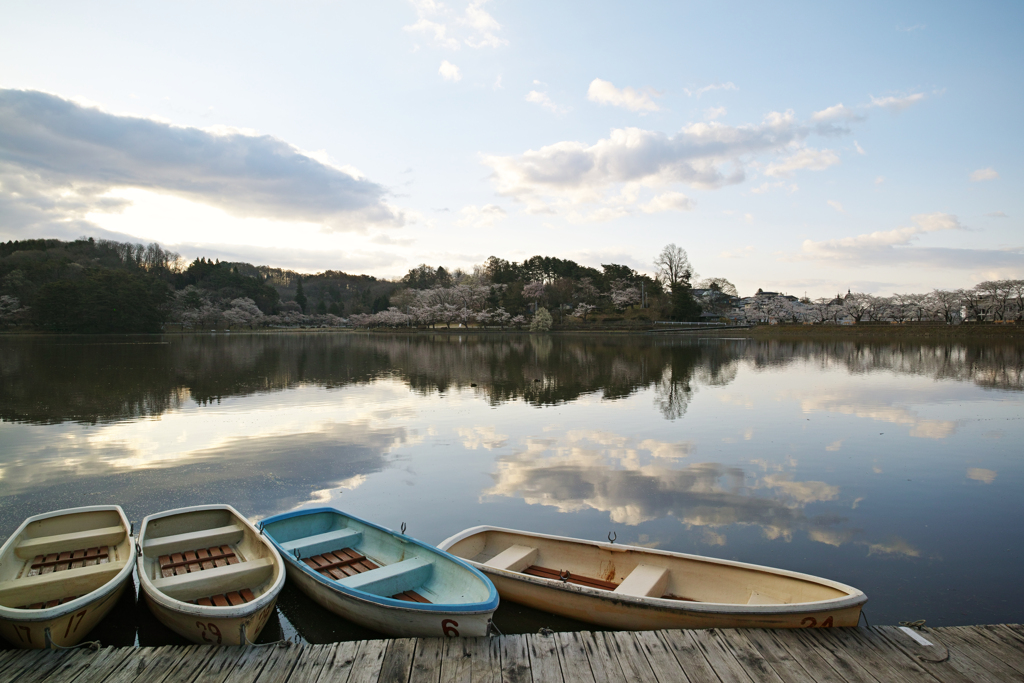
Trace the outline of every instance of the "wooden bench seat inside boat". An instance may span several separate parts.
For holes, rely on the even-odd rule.
[[[485,566],[497,569],[515,572],[521,572],[532,565],[536,561],[538,553],[537,549],[532,547],[521,545],[513,545],[500,553],[491,559],[484,563]]]
[[[208,548],[213,546],[232,545],[239,543],[243,537],[243,529],[235,524],[222,527],[208,529],[192,532],[145,539],[142,548],[145,555],[149,557],[167,555],[184,552],[198,548]]]
[[[358,544],[362,537],[362,532],[347,528],[332,531],[287,542],[280,544],[285,551],[294,555],[298,553],[299,558],[352,547]]]
[[[231,546],[223,545],[160,556],[158,562],[162,578],[196,572],[239,563],[239,560]]]
[[[302,559],[304,563],[325,577],[340,581],[348,577],[378,569],[379,565],[350,548],[344,548]],[[409,589],[391,595],[392,598],[405,601],[431,604],[431,601],[413,590]]]
[[[27,605],[46,604],[55,600],[65,602],[73,596],[81,596],[99,588],[119,573],[126,566],[126,561],[109,561],[104,563],[65,569],[65,570],[20,577],[16,579],[0,582],[0,605],[17,608]]]
[[[272,576],[274,563],[272,558],[265,557],[246,561],[239,561],[235,558],[236,562],[188,573],[163,576],[153,579],[152,583],[154,587],[168,597],[185,602],[194,601],[200,598],[228,593],[258,586],[266,582]]]
[[[393,564],[387,565],[338,580],[339,585],[376,595],[387,596],[396,595],[417,588],[430,579],[433,569],[433,563],[418,557],[413,557]]]
[[[615,590],[618,584],[612,582],[590,577],[580,575],[570,572],[566,582],[583,586],[611,591]],[[523,570],[522,573],[547,579],[562,580],[560,571],[555,569],[535,565],[531,565]]]
[[[121,526],[113,526],[63,534],[22,539],[16,546],[16,554],[19,558],[27,559],[42,555],[65,552],[72,549],[114,546],[118,545],[126,537],[126,530]]]
[[[239,591],[233,591],[229,593],[200,598],[192,602],[199,605],[224,607],[229,606],[236,606],[250,602],[256,599],[255,595],[250,589],[246,588]]]
[[[32,576],[99,564],[108,563],[110,551],[108,546],[102,547],[95,547],[36,556],[32,561],[25,576]]]
[[[668,583],[669,573],[667,568],[644,564],[636,566],[613,591],[622,594],[643,597],[659,597],[664,594]]]

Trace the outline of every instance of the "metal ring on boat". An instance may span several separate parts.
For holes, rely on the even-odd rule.
[[[617,538],[617,534],[614,534],[616,533],[610,531],[608,534],[608,541],[613,544],[614,544]]]
[[[400,529],[401,529],[401,533],[404,535],[406,533],[406,529],[407,527],[405,522],[402,522]]]
[[[568,582],[571,577],[571,572],[568,570],[563,570],[559,572],[559,576],[563,583]]]

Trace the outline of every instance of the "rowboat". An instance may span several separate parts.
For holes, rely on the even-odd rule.
[[[144,518],[139,536],[138,572],[143,593],[150,610],[167,627],[193,642],[220,645],[244,645],[256,640],[274,610],[277,597],[284,585],[285,573],[282,561],[276,550],[256,529],[230,505],[205,505],[161,512]]]
[[[289,579],[312,599],[336,614],[356,623],[384,634],[401,637],[484,636],[490,632],[492,615],[499,603],[498,593],[492,583],[479,571],[461,560],[417,540],[332,508],[317,508],[291,512],[267,518],[259,526],[285,559]]]
[[[837,582],[799,573],[739,562],[638,547],[520,531],[490,526],[478,526],[459,533],[442,542],[439,547],[469,562],[491,578],[503,599],[612,629],[645,630],[676,628],[783,628],[856,626],[866,595],[859,590]]]
[[[25,648],[69,647],[78,644],[115,605],[130,580],[135,558],[130,525],[121,507],[114,505],[102,505],[61,510],[28,517],[0,549],[0,633],[15,646]]]

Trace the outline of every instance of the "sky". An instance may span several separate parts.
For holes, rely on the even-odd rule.
[[[814,298],[852,290],[880,294],[971,286],[983,280],[1024,277],[1023,127],[1024,97],[1024,5],[1018,2],[660,3],[386,0],[375,2],[4,2],[0,34],[0,239],[93,237],[163,244],[190,259],[201,256],[314,272],[330,269],[393,278],[421,263],[469,270],[492,255],[516,261],[538,254],[572,259],[589,266],[618,262],[653,275],[657,253],[669,242],[685,249],[699,277],[725,277],[747,296],[758,288]]]

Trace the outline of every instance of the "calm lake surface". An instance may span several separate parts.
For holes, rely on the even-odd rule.
[[[603,541],[613,531],[619,542],[757,563],[835,579],[867,592],[866,614],[873,625],[925,618],[931,626],[1024,621],[1024,348],[1015,345],[765,341],[664,336],[614,336],[299,333],[152,337],[0,337],[0,537],[7,538],[27,515],[78,505],[118,503],[136,523],[152,512],[202,503],[230,503],[253,520],[299,507],[332,505],[394,529],[407,522],[408,533],[432,544],[472,525],[491,524]],[[287,637],[319,642],[373,636],[316,606],[289,586],[261,640]],[[128,595],[93,635],[104,643],[156,645],[181,642]],[[506,603],[495,619],[505,633],[589,627]]]

